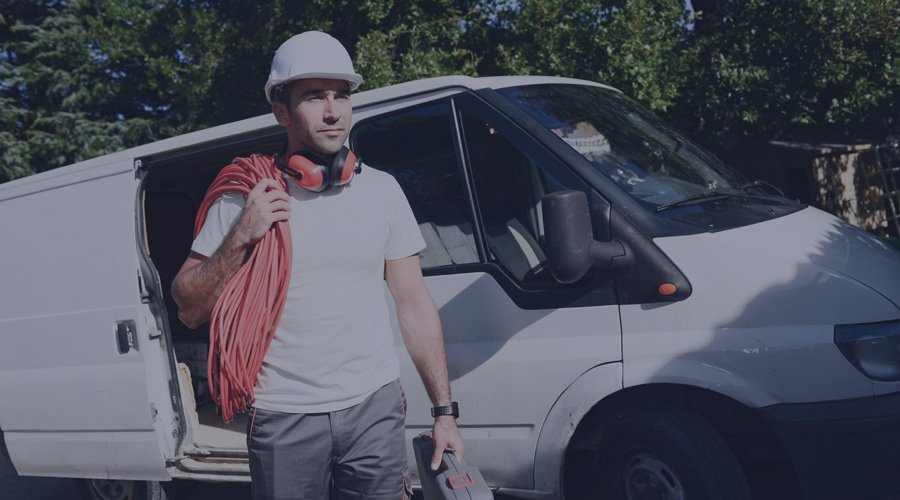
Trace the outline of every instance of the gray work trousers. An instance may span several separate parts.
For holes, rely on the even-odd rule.
[[[249,419],[247,435],[252,483],[252,499],[257,500],[302,499],[306,500],[385,499],[395,500],[408,498],[410,494],[405,441],[405,425],[406,402],[399,380],[382,387],[359,404],[340,411],[311,414],[292,414],[253,408]]]

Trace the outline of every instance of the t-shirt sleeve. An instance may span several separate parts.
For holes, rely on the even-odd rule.
[[[384,255],[385,260],[395,260],[408,257],[419,252],[425,248],[425,242],[406,197],[396,180],[391,176],[389,194],[390,198],[389,202],[391,209],[390,214],[390,229]]]
[[[245,195],[238,193],[226,193],[216,200],[209,209],[203,226],[194,241],[191,248],[192,251],[207,257],[211,256],[221,245],[230,230],[242,212],[245,202]]]

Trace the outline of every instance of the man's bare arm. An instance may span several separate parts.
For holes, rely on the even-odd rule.
[[[425,285],[420,266],[418,254],[402,259],[385,261],[385,278],[396,305],[400,329],[406,346],[434,406],[444,406],[451,404],[451,396],[442,330],[438,312],[433,300]],[[440,457],[445,449],[453,452],[461,460],[463,456],[463,443],[454,418],[450,416],[440,416],[435,419],[435,423],[432,431],[435,444],[435,452],[432,458],[432,469],[435,470],[440,462]]]
[[[179,317],[184,324],[192,328],[197,328],[209,320],[213,308],[228,281],[240,267],[244,261],[248,251],[271,227],[275,222],[289,219],[290,201],[288,195],[281,189],[276,181],[266,179],[257,184],[247,197],[246,203],[241,215],[218,249],[208,258],[192,252],[179,271],[172,283],[172,295],[179,308]]]

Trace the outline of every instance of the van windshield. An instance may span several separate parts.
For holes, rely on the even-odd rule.
[[[741,194],[748,181],[714,157],[669,128],[635,102],[616,91],[600,87],[565,84],[547,84],[498,89],[499,93],[512,101],[587,159],[600,171],[650,210],[663,210],[682,203]]]

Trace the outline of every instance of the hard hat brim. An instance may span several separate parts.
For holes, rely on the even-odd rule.
[[[305,73],[291,78],[278,80],[271,80],[266,83],[265,88],[265,92],[267,100],[270,104],[272,103],[271,94],[271,90],[276,87],[282,85],[301,79],[330,79],[347,81],[350,86],[350,90],[354,91],[363,83],[363,79],[361,75],[354,73]]]

